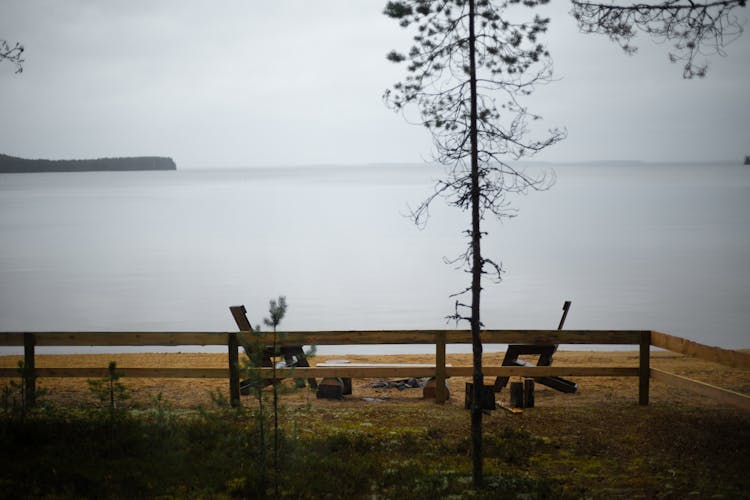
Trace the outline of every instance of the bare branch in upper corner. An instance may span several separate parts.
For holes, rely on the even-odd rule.
[[[25,61],[22,57],[25,48],[19,42],[14,45],[11,45],[5,40],[0,39],[0,61],[6,60],[16,65],[16,69],[15,73],[21,73],[23,70],[23,64]]]
[[[578,0],[572,0],[573,7],[570,13],[575,17],[582,32],[606,35],[613,41],[619,44],[626,53],[633,54],[638,50],[631,42],[639,30],[646,33],[659,43],[669,42],[673,48],[667,55],[672,63],[683,63],[683,77],[687,79],[706,76],[708,66],[707,60],[698,60],[698,56],[726,55],[724,48],[742,34],[746,19],[736,15],[736,8],[746,7],[746,0],[730,0],[701,2],[690,0],[667,0],[653,4],[638,3],[624,4],[607,4]]]

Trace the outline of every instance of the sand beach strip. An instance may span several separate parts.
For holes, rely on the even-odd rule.
[[[190,368],[224,368],[227,364],[226,353],[157,353],[36,355],[36,367],[105,367],[114,360],[120,368],[136,367],[163,368],[175,367]],[[228,381],[223,379],[192,379],[126,378],[121,379],[131,393],[130,405],[147,405],[161,394],[164,401],[177,408],[194,408],[211,405],[211,392],[228,395]],[[633,377],[570,377],[580,386],[577,394],[562,394],[540,384],[536,385],[536,407],[598,406],[613,402],[638,402],[638,379]],[[651,356],[651,366],[744,394],[750,394],[750,372],[663,351],[654,351]],[[310,389],[299,389],[283,395],[285,405],[310,404],[318,406],[380,404],[399,404],[423,401],[421,389],[378,388],[372,386],[380,379],[353,379],[353,395],[346,396],[343,401],[317,399]],[[44,399],[58,405],[75,406],[94,404],[95,400],[84,378],[38,378],[38,386],[45,390]],[[638,366],[638,353],[629,351],[559,351],[555,357],[555,366]],[[673,404],[700,407],[716,407],[717,403],[707,398],[651,380],[651,404]],[[353,363],[434,363],[434,355],[422,354],[403,354],[399,355],[362,355],[316,356],[311,360],[311,365],[327,361],[346,359]],[[464,402],[464,387],[469,378],[453,377],[448,380],[451,397],[447,405],[463,406]],[[471,354],[447,354],[447,362],[455,366],[470,366]],[[502,360],[503,353],[484,353],[485,366],[498,366]],[[0,367],[15,367],[22,356],[0,356]],[[507,401],[509,393],[505,390],[498,395],[500,401]],[[243,404],[252,404],[252,397],[243,397]],[[0,386],[5,386],[11,379],[0,379]],[[486,376],[485,383],[491,383],[494,379]]]

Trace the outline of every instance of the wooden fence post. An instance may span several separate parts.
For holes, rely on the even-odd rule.
[[[237,332],[228,332],[228,351],[229,373],[230,401],[232,407],[238,407],[240,404],[240,383],[239,376],[238,343]]]
[[[24,353],[23,382],[25,384],[26,402],[29,407],[35,406],[36,386],[35,361],[35,339],[33,333],[25,332],[24,335]]]
[[[435,398],[437,404],[444,404],[447,399],[446,390],[446,334],[444,333],[437,333],[435,337],[436,351],[436,359]]]
[[[641,333],[639,352],[639,405],[649,405],[649,398],[650,364],[650,356],[651,336],[649,330]]]

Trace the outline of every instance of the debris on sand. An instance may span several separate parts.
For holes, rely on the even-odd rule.
[[[374,382],[369,386],[373,388],[395,388],[399,390],[419,388],[423,388],[429,380],[429,378],[414,378],[392,381],[388,381],[382,380]]]

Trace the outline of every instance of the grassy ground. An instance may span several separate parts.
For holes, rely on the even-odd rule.
[[[279,496],[294,498],[424,498],[428,497],[545,498],[707,498],[744,498],[750,491],[748,472],[750,449],[750,416],[728,410],[656,405],[648,408],[616,403],[590,408],[557,409],[513,415],[498,410],[485,418],[485,461],[488,489],[480,493],[471,489],[469,427],[467,412],[456,407],[440,408],[426,401],[394,406],[285,408],[281,417]],[[3,418],[0,425],[0,496],[7,497],[253,497],[274,496],[274,477],[270,428],[266,428],[266,475],[262,472],[257,420],[250,412],[239,414],[231,410],[175,410],[156,405],[148,409],[128,410],[112,415],[106,410],[46,409],[21,418]]]
[[[451,380],[452,401],[442,407],[421,398],[421,390],[372,389],[367,381],[355,381],[354,395],[343,401],[319,401],[306,388],[282,396],[279,475],[274,474],[270,420],[266,417],[265,446],[259,446],[258,405],[254,398],[243,398],[243,409],[240,413],[223,406],[220,396],[226,385],[215,381],[213,404],[206,388],[194,384],[192,392],[179,381],[123,381],[131,390],[131,399],[115,413],[99,406],[83,380],[42,381],[48,392],[39,408],[23,416],[8,409],[0,417],[0,497],[94,497],[117,498],[152,497],[274,497],[274,478],[278,477],[278,496],[293,498],[612,498],[750,498],[750,413],[719,407],[710,401],[653,383],[651,406],[637,406],[636,379],[579,379],[579,395],[563,395],[539,386],[536,407],[516,416],[498,409],[484,418],[486,490],[472,490],[468,412],[463,409],[462,380]],[[656,357],[655,365],[747,393],[749,373],[682,359]],[[629,354],[583,354],[562,356],[561,363],[626,364]]]

